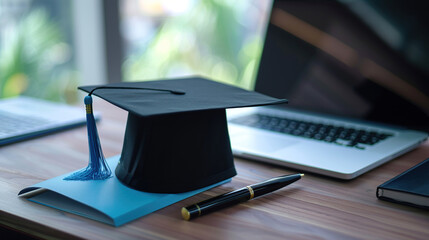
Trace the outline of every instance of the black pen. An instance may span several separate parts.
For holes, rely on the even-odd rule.
[[[266,194],[272,192],[292,183],[300,179],[304,174],[295,174],[291,175],[287,175],[274,178],[265,181],[260,183],[255,184],[227,193],[220,195],[187,207],[183,207],[181,211],[182,215],[185,220],[189,220],[197,217],[203,215],[228,207]]]

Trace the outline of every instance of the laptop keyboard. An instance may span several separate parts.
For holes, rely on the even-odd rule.
[[[0,121],[1,125],[0,130],[0,138],[10,135],[12,133],[25,131],[33,129],[36,129],[41,126],[45,125],[50,122],[49,121],[44,119],[33,117],[17,115],[9,113],[9,112],[0,111]]]
[[[294,119],[258,114],[254,114],[252,115],[244,116],[232,120],[229,122],[243,125],[286,134],[307,138],[313,139],[359,149],[365,149],[366,146],[373,145],[393,135],[392,134],[351,128],[311,122],[307,121],[302,121]]]

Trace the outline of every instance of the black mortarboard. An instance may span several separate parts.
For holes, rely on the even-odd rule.
[[[232,177],[236,175],[227,127],[225,108],[232,108],[265,105],[283,103],[287,101],[197,77],[179,79],[138,82],[126,82],[97,86],[84,86],[79,89],[92,93],[129,112],[121,157],[115,172],[118,179],[126,185],[134,189],[150,192],[169,193],[186,192],[207,186]]]

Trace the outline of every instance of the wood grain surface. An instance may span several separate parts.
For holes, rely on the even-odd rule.
[[[298,172],[294,170],[240,159],[235,160],[238,175],[229,183],[187,199],[119,227],[114,227],[85,218],[33,203],[17,197],[18,192],[23,188],[48,179],[87,166],[88,156],[87,137],[85,126],[75,129],[5,146],[0,147],[0,225],[42,238],[55,239],[239,239],[423,239],[429,238],[429,211],[378,200],[375,193],[376,187],[380,184],[429,157],[429,141],[418,148],[353,180],[345,181],[307,173],[303,179],[283,189],[263,197],[189,221],[182,220],[180,212],[181,207],[254,183],[273,177]],[[126,121],[127,113],[95,98],[94,110],[102,113],[103,119],[97,124],[105,156],[110,157],[120,153]]]

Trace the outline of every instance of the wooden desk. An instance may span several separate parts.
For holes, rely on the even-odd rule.
[[[351,181],[342,181],[306,173],[303,179],[277,192],[194,220],[189,222],[182,220],[180,212],[181,207],[213,196],[276,176],[296,172],[292,170],[239,159],[235,161],[238,174],[231,182],[168,207],[117,228],[81,217],[39,205],[17,197],[17,193],[25,187],[71,171],[87,165],[88,156],[86,127],[71,130],[7,146],[0,147],[0,224],[41,238],[132,239],[275,239],[427,239],[429,235],[429,211],[409,207],[377,200],[375,192],[378,185],[416,164],[429,156],[429,141],[417,149]],[[98,126],[105,157],[118,155],[121,151],[127,113],[97,99],[93,108],[103,113],[103,119]]]

